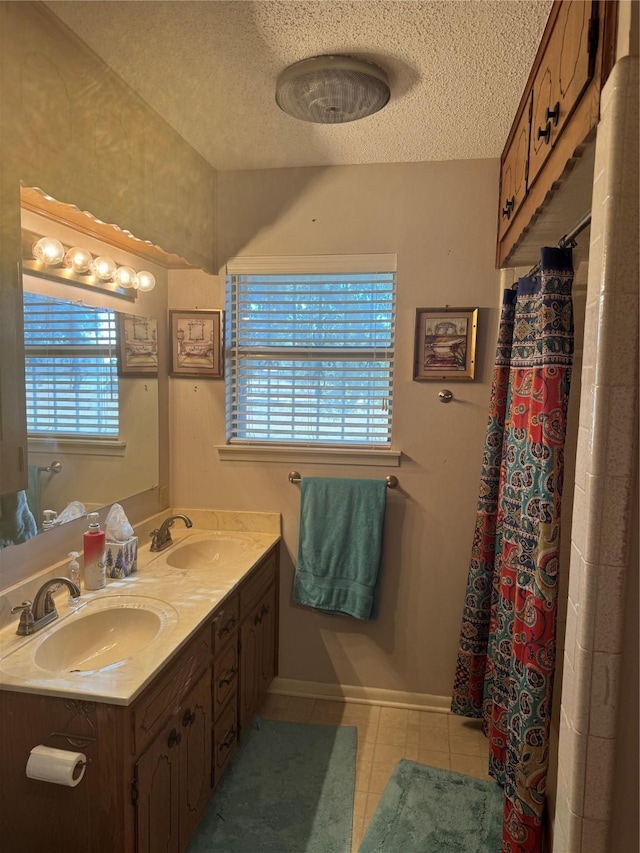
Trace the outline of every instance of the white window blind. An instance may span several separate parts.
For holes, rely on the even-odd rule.
[[[116,351],[116,322],[114,312],[70,303],[37,294],[24,292],[25,377],[26,381],[27,427],[29,435],[45,435],[117,438],[119,427],[118,383]]]
[[[284,259],[278,264],[267,258],[268,272],[259,274],[260,262],[249,258],[250,271],[242,271],[243,259],[237,259],[228,266],[227,297],[229,324],[227,379],[227,438],[230,443],[304,444],[360,447],[389,448],[391,441],[395,295],[395,270],[371,271],[371,256],[367,256],[369,269],[362,272],[287,272],[292,268],[304,268],[304,259]],[[339,259],[331,258],[328,264],[322,259],[325,269],[339,269]]]

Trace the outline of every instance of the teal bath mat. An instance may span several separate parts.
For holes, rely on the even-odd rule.
[[[357,738],[357,728],[281,722],[255,718],[224,777],[214,793],[205,813],[187,849],[187,853],[350,853],[351,848]]]
[[[382,795],[359,849],[359,853],[465,853],[500,853],[501,845],[503,790],[497,783],[473,778],[449,771],[422,765],[403,759],[398,764]]]

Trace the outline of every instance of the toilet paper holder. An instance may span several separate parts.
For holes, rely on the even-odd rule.
[[[49,741],[54,738],[63,738],[71,746],[78,748],[83,747],[96,742],[96,738],[92,736],[85,736],[54,731],[50,733],[43,743],[45,745],[50,745]]]

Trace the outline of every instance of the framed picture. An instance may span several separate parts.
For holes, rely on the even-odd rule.
[[[416,312],[414,367],[413,380],[418,381],[461,379],[459,380],[474,380],[476,337],[478,308],[419,308]]]
[[[158,366],[157,319],[148,317],[140,317],[118,313],[117,318],[118,337],[117,350],[118,373],[122,376],[157,376]]]
[[[207,310],[181,311],[175,310],[170,312],[171,375],[177,377],[181,376],[218,379],[223,378],[223,329],[222,324],[223,310]]]

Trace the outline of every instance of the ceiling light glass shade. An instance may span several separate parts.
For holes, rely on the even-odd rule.
[[[114,280],[119,287],[126,288],[133,288],[137,286],[136,272],[132,267],[126,266],[119,266],[113,276]]]
[[[67,251],[64,258],[65,266],[69,268],[75,273],[81,274],[89,272],[93,258],[90,252],[80,247],[73,247]]]
[[[52,266],[61,263],[65,255],[65,251],[61,242],[54,238],[43,237],[34,243],[32,249],[33,257],[38,261],[46,265]]]
[[[107,281],[112,280],[116,271],[116,263],[109,256],[99,256],[93,261],[90,268],[92,273],[99,279],[103,281]]]
[[[285,69],[278,79],[276,89],[276,102],[283,111],[301,120],[325,124],[345,123],[366,117],[382,109],[389,102],[390,92],[387,76],[383,69],[372,63],[350,56],[320,56],[303,60]]]
[[[155,278],[150,272],[146,271],[141,271],[137,274],[138,284],[138,290],[141,291],[146,292],[150,291],[154,289],[156,283]]]

